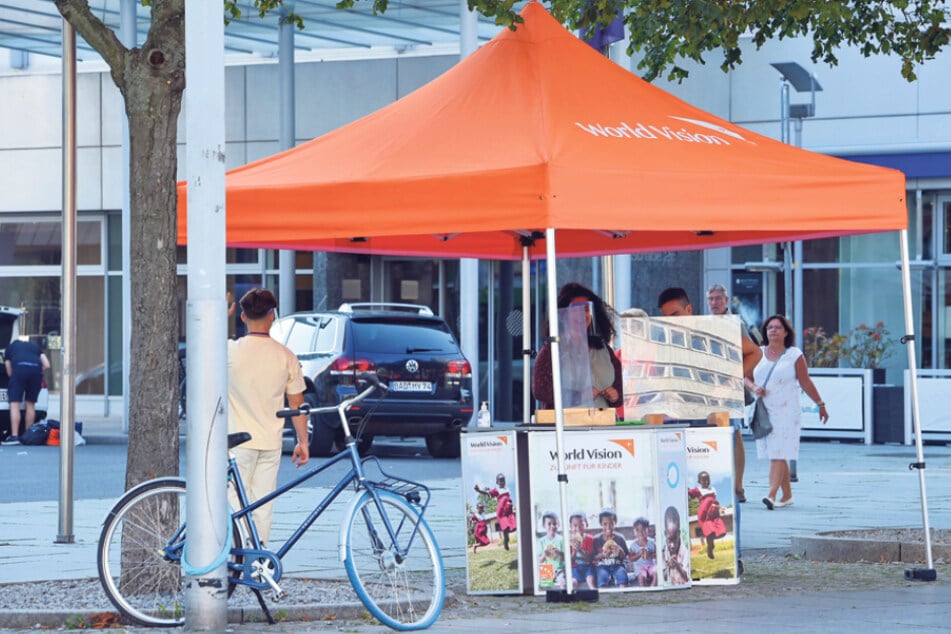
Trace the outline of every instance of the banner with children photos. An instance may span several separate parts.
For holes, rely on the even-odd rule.
[[[655,590],[673,585],[663,583],[658,563],[657,532],[664,502],[683,511],[685,496],[681,478],[675,478],[674,488],[679,487],[679,494],[657,484],[662,478],[655,455],[658,435],[653,429],[614,428],[602,430],[565,430],[564,460],[567,477],[568,517],[565,523],[561,517],[555,432],[529,432],[528,439],[532,541],[531,546],[535,594],[543,594],[550,589],[566,589],[570,573],[576,588],[596,588],[603,591]],[[674,471],[683,470],[683,445],[680,439],[678,464]],[[678,585],[690,585],[689,577]],[[569,549],[563,546],[566,537]]]
[[[734,488],[734,429],[730,427],[697,427],[686,430],[686,473],[689,514],[689,539],[692,567],[691,571],[693,582],[698,585],[734,584],[739,582],[737,571],[738,554],[736,537],[738,526]]]
[[[627,421],[645,420],[650,415],[659,415],[676,420],[706,420],[712,412],[726,412],[729,418],[742,418],[744,414],[741,329],[740,320],[727,316],[699,316],[653,317],[634,315],[621,318],[621,332],[624,408],[624,416]]]
[[[658,513],[657,532],[650,534],[659,553],[656,557],[656,582],[659,587],[670,589],[689,587],[691,583],[691,561],[689,547],[686,495],[686,428],[666,429],[660,428],[653,433],[657,468]],[[635,557],[635,568],[641,563]]]
[[[467,589],[469,594],[521,594],[523,589],[521,569],[520,542],[517,527],[519,502],[517,498],[518,487],[515,431],[485,430],[467,430],[461,436],[462,495],[467,531]]]

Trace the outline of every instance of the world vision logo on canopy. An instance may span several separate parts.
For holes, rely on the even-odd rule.
[[[576,121],[575,125],[585,132],[595,137],[634,140],[651,140],[729,146],[738,141],[756,145],[739,133],[712,122],[682,117],[671,116],[671,118],[702,130],[688,130],[687,126],[667,125],[660,126],[639,122],[632,124],[623,121],[613,125],[605,125],[601,122],[587,123]]]

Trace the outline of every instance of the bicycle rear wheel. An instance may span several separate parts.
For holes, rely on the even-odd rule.
[[[415,509],[401,497],[389,491],[378,491],[381,505],[376,504],[372,495],[365,491],[351,503],[342,528],[346,570],[354,589],[365,606],[379,621],[395,630],[411,630],[428,628],[437,619],[441,611],[445,594],[443,563],[432,531]],[[395,534],[395,544],[384,522],[384,514]]]
[[[177,478],[163,478],[145,482],[126,493],[108,514],[102,530],[97,551],[97,560],[100,581],[107,596],[124,617],[138,624],[148,626],[175,626],[184,624],[184,575],[180,569],[185,537],[186,494],[185,481]],[[235,548],[241,546],[237,526],[233,523],[233,539]],[[235,586],[231,583],[228,591],[229,597]]]

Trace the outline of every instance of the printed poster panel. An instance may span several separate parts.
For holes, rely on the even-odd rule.
[[[686,460],[685,456],[686,438],[685,429],[655,431],[655,435],[658,493],[658,530],[654,536],[659,551],[656,568],[657,584],[662,588],[682,588],[691,586],[691,559],[690,555],[686,497]]]
[[[696,585],[738,584],[736,541],[735,503],[733,465],[734,431],[732,427],[699,427],[686,430],[686,470],[692,579]]]
[[[730,418],[742,418],[744,405],[742,371],[741,322],[734,316],[703,316],[649,317],[645,315],[623,316],[621,324],[624,412],[625,420],[644,420],[648,415],[659,414],[673,420],[705,420],[713,412],[727,412]]]
[[[467,533],[467,589],[470,594],[522,594],[519,548],[521,541],[517,532],[518,490],[516,462],[516,435],[514,431],[502,432],[490,429],[483,431],[468,431],[461,435],[462,496]]]
[[[554,432],[533,432],[528,436],[530,461],[533,580],[536,594],[544,594],[548,589],[566,589],[567,574],[571,574],[577,588],[595,588],[608,592],[657,588],[656,548],[651,548],[656,534],[658,517],[655,462],[653,456],[653,435],[650,430],[612,429],[608,430],[566,430],[565,435],[565,467],[568,478],[567,492],[569,517],[566,523],[561,516],[556,453],[556,437]],[[564,531],[568,533],[568,550],[564,546]],[[571,565],[566,568],[565,557]]]

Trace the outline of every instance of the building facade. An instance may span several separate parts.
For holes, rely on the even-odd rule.
[[[951,55],[945,53],[921,67],[916,83],[900,78],[898,59],[862,57],[857,51],[843,50],[837,68],[810,64],[808,41],[791,39],[744,52],[744,65],[726,75],[714,63],[693,67],[687,82],[658,85],[703,109],[759,133],[781,139],[781,76],[770,64],[794,60],[815,74],[819,84],[814,115],[804,120],[797,139],[805,149],[901,169],[907,176],[910,250],[913,266],[913,296],[920,365],[930,368],[951,368],[951,225],[951,87],[944,80],[951,70]],[[685,286],[700,311],[707,286],[718,281],[731,290],[736,310],[754,324],[773,312],[789,312],[799,330],[819,325],[829,334],[883,321],[896,338],[904,333],[897,234],[889,233],[688,253],[642,254],[620,260],[630,268],[630,305],[653,310],[658,292],[667,285]],[[0,304],[27,308],[21,330],[45,345],[54,364],[52,394],[58,391],[61,272],[61,84],[58,62],[0,51],[0,169]],[[78,276],[77,413],[100,416],[121,411],[122,389],[123,250],[122,101],[103,65],[81,64],[78,82]],[[386,105],[441,74],[458,60],[458,53],[339,58],[332,61],[299,59],[295,67],[296,141],[306,141]],[[458,332],[459,262],[299,252],[295,253],[296,310],[332,308],[344,301],[402,301],[426,304],[438,310]],[[482,262],[480,266],[480,365],[497,420],[519,419],[521,271],[507,263]],[[279,80],[276,59],[243,60],[226,68],[226,159],[229,169],[279,151]],[[228,249],[227,286],[236,296],[255,284],[277,288],[279,257],[272,250]],[[599,267],[591,258],[560,262],[559,278],[600,286]],[[884,363],[890,382],[900,382],[904,354],[897,348]],[[184,338],[185,248],[180,248],[180,332]],[[543,293],[544,274],[528,281],[537,295]],[[789,101],[799,105],[812,96],[793,91]],[[793,264],[791,275],[781,266],[787,249]],[[612,54],[620,64],[629,64],[617,46]]]

